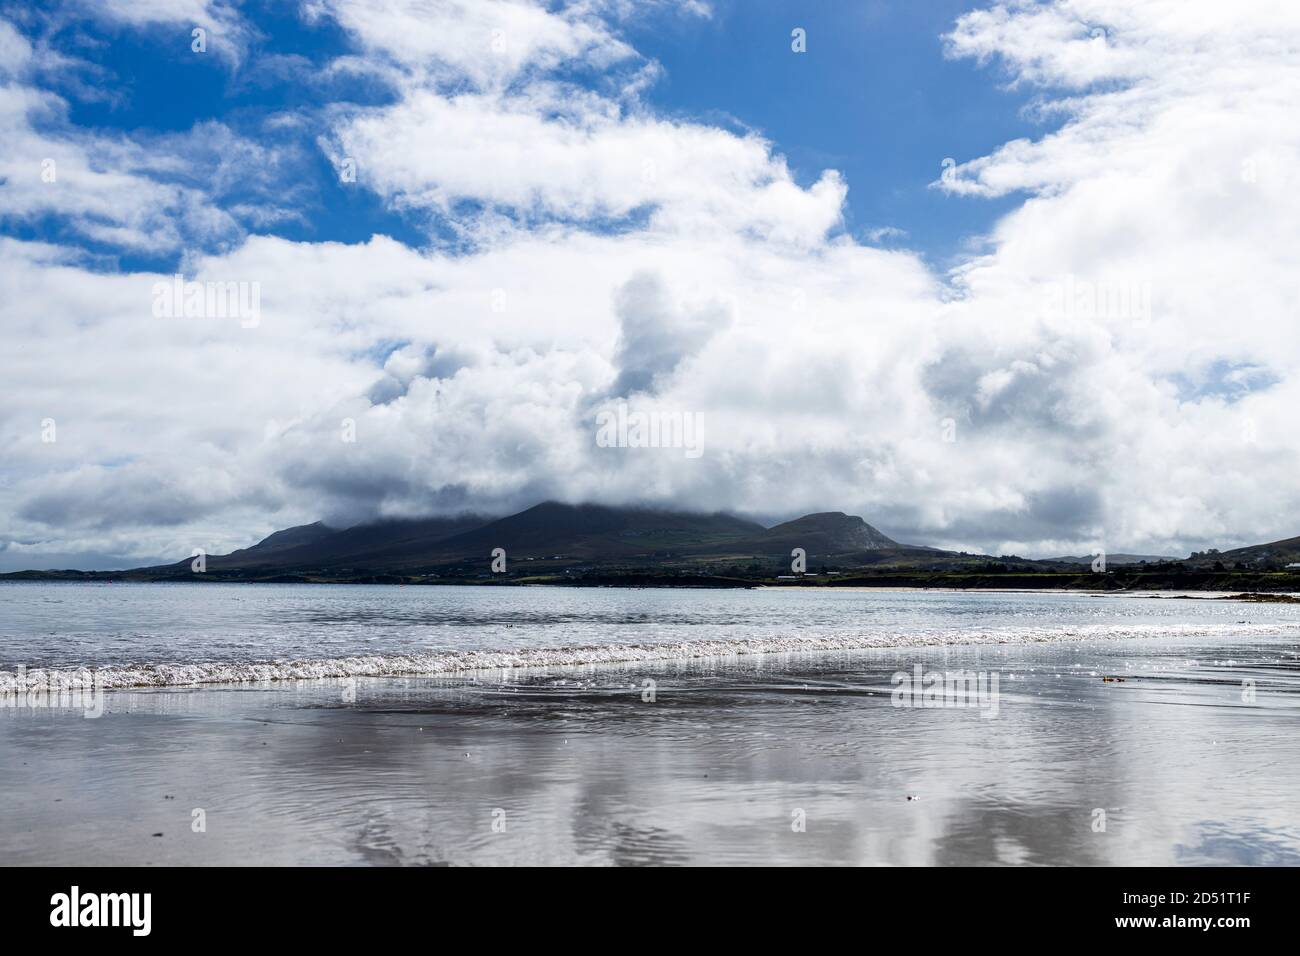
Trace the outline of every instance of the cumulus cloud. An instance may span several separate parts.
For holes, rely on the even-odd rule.
[[[561,86],[538,85],[522,96],[463,94],[448,97],[427,89],[414,89],[394,106],[354,112],[340,122],[328,146],[338,163],[347,157],[357,163],[358,179],[398,206],[467,214],[456,205],[467,201],[501,210],[523,219],[621,219],[643,211],[654,227],[691,233],[703,230],[748,231],[762,237],[807,244],[819,241],[839,222],[846,189],[838,174],[828,170],[810,189],[801,189],[767,142],[755,136],[741,137],[719,129],[621,113],[618,104],[592,94],[576,95]]]
[[[938,276],[891,231],[892,249],[860,244],[841,230],[848,185],[833,169],[802,185],[763,137],[656,114],[636,86],[656,71],[623,37],[624,5],[313,0],[306,15],[338,24],[355,45],[331,67],[380,76],[392,94],[376,105],[338,104],[318,114],[321,148],[330,160],[355,159],[361,189],[426,233],[423,244],[379,236],[355,245],[249,235],[210,160],[178,143],[184,193],[150,193],[163,179],[128,143],[70,127],[45,133],[29,118],[51,96],[32,81],[22,34],[0,32],[0,65],[11,73],[9,120],[23,159],[0,191],[12,217],[37,216],[37,184],[14,185],[32,157],[61,145],[92,174],[59,214],[107,229],[121,246],[160,237],[182,252],[187,280],[259,282],[262,314],[256,328],[217,318],[165,319],[151,314],[151,290],[167,273],[117,272],[79,248],[11,239],[0,244],[0,322],[11,348],[0,352],[0,374],[11,384],[0,417],[7,464],[0,492],[5,567],[75,552],[146,557],[235,548],[287,523],[521,508],[544,498],[738,510],[775,519],[826,508],[858,512],[902,540],[992,552],[1075,553],[1087,547],[1166,553],[1295,535],[1297,444],[1290,420],[1300,392],[1300,336],[1295,336],[1298,124],[1300,17],[1287,5],[1261,2],[1251,16],[1227,15],[1217,3],[1001,2],[961,17],[946,39],[949,55],[985,61],[991,78],[1034,90],[1049,132],[962,160],[934,186],[956,203],[1019,195],[976,255]],[[617,399],[700,416],[705,453],[598,447],[595,413]],[[236,218],[236,240],[185,223],[187,208]],[[57,442],[42,440],[44,420],[57,422]]]
[[[613,394],[622,396],[651,391],[665,378],[675,372],[686,358],[696,353],[712,337],[729,325],[730,317],[720,304],[688,315],[676,312],[663,279],[655,274],[643,273],[633,277],[618,290],[614,308],[620,323],[620,335],[614,361],[620,373],[612,389]]]
[[[0,156],[0,222],[9,228],[34,225],[51,218],[79,237],[126,252],[162,253],[183,247],[238,242],[246,233],[246,226],[295,215],[288,207],[297,192],[282,178],[283,148],[254,142],[218,121],[200,122],[182,133],[143,131],[131,136],[80,127],[69,121],[70,103],[62,96],[38,85],[39,77],[55,65],[76,70],[79,62],[34,45],[9,22],[0,18],[0,136],[6,145]]]
[[[635,52],[609,29],[588,4],[571,4],[548,10],[544,5],[506,0],[312,0],[304,5],[309,18],[328,16],[354,35],[368,52],[385,57],[416,76],[442,83],[468,82],[479,89],[498,89],[516,80],[524,71],[544,71],[575,62],[597,69],[631,58]]]
[[[1047,4],[1005,4],[961,18],[950,37],[951,53],[999,60],[1015,81],[1042,87],[1042,110],[1064,117],[1060,128],[1035,142],[1017,141],[964,164],[938,185],[955,193],[1029,196],[994,229],[991,254],[968,265],[957,278],[964,297],[959,336],[985,340],[982,328],[995,321],[1028,337],[1017,365],[986,370],[983,414],[998,406],[1003,389],[1017,390],[1073,336],[1093,339],[1043,390],[1038,416],[1057,410],[1093,431],[1086,443],[1104,491],[1104,520],[1096,535],[1114,540],[1180,544],[1203,532],[1205,540],[1293,535],[1284,517],[1297,503],[1283,476],[1297,449],[1281,425],[1284,406],[1294,399],[1300,344],[1286,316],[1298,284],[1284,263],[1297,218],[1295,171],[1300,132],[1287,105],[1300,90],[1300,65],[1280,37],[1300,34],[1300,17],[1290,5],[1262,3],[1232,18],[1215,3],[1133,5],[1082,0]],[[1223,366],[1256,369],[1230,397],[1213,390],[1189,393],[1178,384]],[[989,351],[984,341],[958,347],[958,355]],[[1022,315],[1048,319],[1032,333]],[[1246,502],[1264,494],[1271,504],[1257,509]],[[1063,383],[1074,392],[1064,404],[1056,400]],[[1059,422],[1051,433],[1068,435],[1072,429]]]
[[[194,41],[192,30],[204,30],[204,51],[238,65],[257,32],[240,13],[238,3],[225,0],[67,0],[58,15],[70,17],[78,12],[100,22],[135,30],[179,26],[185,29],[178,34],[172,34],[188,49]]]

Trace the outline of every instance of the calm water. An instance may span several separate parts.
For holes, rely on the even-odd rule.
[[[55,668],[291,662],[368,658],[357,674],[375,674],[376,659],[393,660],[397,672],[439,672],[470,663],[465,654],[505,654],[478,663],[574,663],[761,650],[776,651],[951,644],[1122,639],[1145,636],[1300,636],[1300,613],[1295,606],[1206,600],[1058,594],[772,590],[728,591],[637,589],[305,585],[0,583],[0,671],[22,666]],[[240,676],[240,672],[216,667],[178,672],[142,683],[177,683]]]
[[[0,863],[487,863],[1186,864],[1300,865],[1300,615],[1288,605],[1084,595],[903,593],[22,584],[0,586],[0,653],[7,668],[96,666],[145,686],[110,690],[98,720],[71,708],[11,705],[0,709]],[[924,671],[997,676],[996,697],[940,707],[899,706],[898,681]],[[275,682],[184,684],[236,673],[248,661],[281,661]],[[334,661],[333,678],[294,680],[304,661]],[[429,676],[361,676],[379,667],[427,666]],[[521,660],[535,666],[464,670],[465,664]]]

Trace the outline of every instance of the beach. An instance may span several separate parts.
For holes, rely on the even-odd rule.
[[[1276,632],[1248,637],[1179,636],[713,655],[615,663],[477,670],[427,677],[355,677],[108,689],[94,718],[78,707],[0,707],[0,864],[526,865],[749,864],[918,865],[1300,864],[1300,737],[1300,664],[1294,639]],[[930,674],[984,676],[959,695],[925,697],[920,686]]]

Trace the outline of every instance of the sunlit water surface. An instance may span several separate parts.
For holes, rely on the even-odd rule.
[[[0,584],[0,670],[65,674],[80,666],[152,687],[120,687],[98,695],[103,717],[13,694],[0,698],[0,863],[385,863],[1300,864],[1300,615],[1291,606],[1207,600],[1048,594],[83,584]],[[984,695],[937,708],[895,692],[920,672],[982,675]],[[210,683],[255,663],[274,678],[302,672],[307,661],[334,677]],[[404,662],[429,673],[371,677]],[[465,669],[473,661],[531,662],[535,665]]]

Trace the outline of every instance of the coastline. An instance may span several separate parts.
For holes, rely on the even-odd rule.
[[[930,587],[905,587],[837,586],[834,590],[855,593],[944,593],[963,594],[976,593],[999,594],[1083,594],[1100,597],[1117,598],[1149,598],[1203,600],[1239,600],[1245,602],[1276,603],[1300,603],[1300,590],[1289,592],[1189,591],[1141,590],[1089,590],[1078,588],[960,588],[936,586]],[[761,585],[756,589],[777,591],[781,590],[800,591],[809,589],[798,585]]]
[[[859,592],[1071,593],[1105,595],[1213,595],[1223,597],[1242,595],[1242,600],[1272,600],[1271,596],[1300,597],[1300,573],[1272,572],[1269,580],[1261,580],[1259,573],[1213,572],[1195,575],[1158,576],[1151,581],[1147,572],[1108,572],[1101,581],[1089,574],[1047,572],[1033,575],[1028,585],[1019,574],[998,575],[934,572],[923,575],[880,574],[873,577],[845,576],[836,580],[811,576],[801,584],[770,578],[736,578],[704,575],[636,574],[530,577],[407,577],[395,575],[369,575],[342,577],[314,577],[281,574],[262,576],[217,571],[162,576],[112,572],[26,571],[0,574],[0,584],[32,582],[186,584],[260,584],[353,585],[410,587],[516,588],[523,587],[664,589],[671,590],[815,590]],[[999,578],[1020,582],[1002,584]]]
[[[1073,645],[1090,642],[1113,644],[1147,640],[1221,640],[1234,643],[1285,637],[1300,642],[1300,621],[1274,618],[1256,622],[1216,620],[1190,624],[1182,620],[1156,623],[1126,622],[1122,617],[1105,622],[965,624],[935,631],[917,631],[904,626],[883,629],[831,628],[821,633],[786,629],[756,637],[680,631],[674,638],[608,640],[596,643],[509,644],[485,635],[469,647],[444,646],[439,641],[412,651],[367,651],[324,656],[264,655],[234,659],[207,659],[177,654],[164,659],[24,665],[17,669],[0,666],[0,706],[12,706],[14,699],[30,695],[131,690],[277,684],[316,680],[351,682],[364,679],[454,677],[536,671],[555,667],[668,666],[691,661],[713,662],[868,651],[921,652],[938,647],[963,652],[980,648]],[[1219,598],[1203,595],[1045,593],[1000,591],[989,595],[1063,596],[1212,601]],[[883,596],[907,593],[864,590],[837,593]],[[804,589],[770,588],[758,592],[799,592]],[[965,591],[938,592],[928,589],[924,593],[970,594]]]
[[[544,669],[506,674],[358,680],[350,690],[334,681],[114,691],[99,720],[57,710],[0,711],[0,782],[7,824],[0,836],[0,864],[123,865],[419,865],[562,864],[1111,865],[1300,864],[1299,766],[1276,758],[1297,712],[1296,678],[1275,668],[1291,643],[1151,640],[1128,642],[860,650],[835,653]],[[897,707],[891,675],[917,667],[1000,674],[998,709]],[[1212,662],[1231,653],[1238,660],[1232,675],[1259,681],[1259,700],[1246,705]],[[1108,808],[1109,827],[1099,835],[1092,826],[1096,807]],[[1123,734],[1081,732],[1089,727],[1125,727]]]

